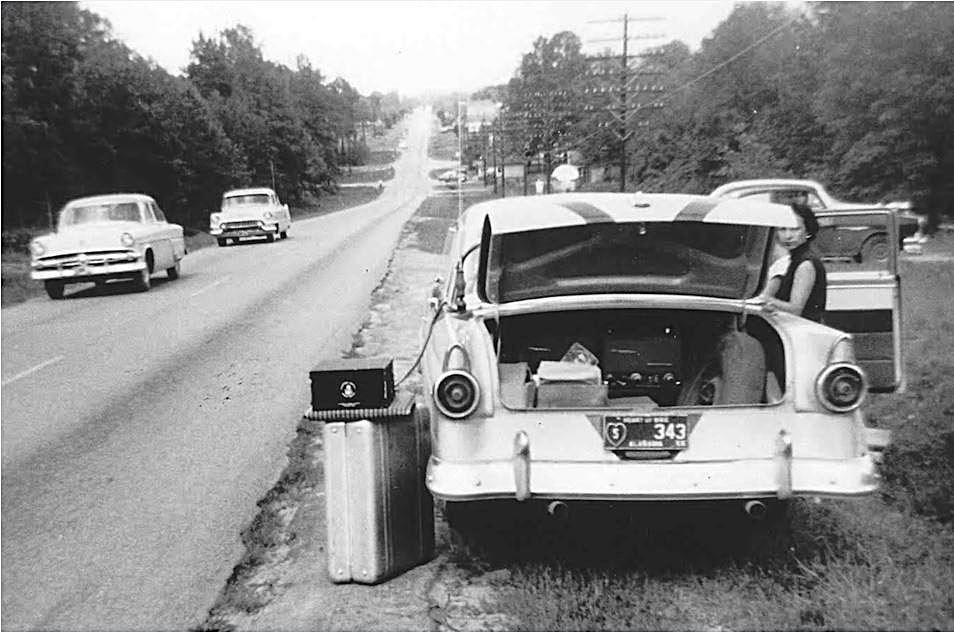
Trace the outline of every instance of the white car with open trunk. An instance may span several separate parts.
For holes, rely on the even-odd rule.
[[[866,426],[861,407],[868,389],[886,391],[902,387],[899,339],[897,260],[893,254],[879,267],[869,265],[831,275],[826,320],[839,329],[787,313],[764,311],[756,298],[772,258],[775,227],[796,226],[790,207],[767,202],[674,194],[625,194],[595,193],[508,198],[477,204],[465,211],[448,242],[449,278],[435,287],[423,333],[422,371],[433,444],[425,482],[450,521],[481,512],[482,502],[505,500],[557,510],[578,501],[661,501],[734,500],[751,515],[760,515],[776,501],[798,496],[847,497],[872,493],[878,486],[877,461],[886,439]],[[896,230],[889,210],[851,211],[837,217],[839,226],[879,224],[892,234]]]

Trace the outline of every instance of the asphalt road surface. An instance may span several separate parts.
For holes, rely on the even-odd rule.
[[[420,109],[410,119],[409,147],[395,165],[396,175],[379,199],[365,206],[294,223],[286,241],[204,249],[186,256],[179,281],[168,282],[158,273],[148,294],[114,288],[74,292],[61,302],[38,298],[2,311],[2,629],[7,630],[183,630],[200,623],[243,552],[238,535],[256,513],[256,501],[273,485],[286,461],[285,449],[309,400],[308,370],[320,360],[339,357],[366,316],[370,293],[382,278],[402,226],[427,193],[426,146],[429,112]]]

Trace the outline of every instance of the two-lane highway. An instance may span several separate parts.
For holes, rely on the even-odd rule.
[[[60,301],[37,299],[2,311],[2,626],[3,630],[184,630],[199,623],[242,553],[239,533],[257,511],[255,502],[271,487],[285,462],[285,448],[308,401],[308,370],[319,360],[339,356],[363,321],[371,292],[381,279],[402,226],[428,191],[425,146],[430,113],[422,109],[412,115],[408,147],[396,165],[396,175],[379,199],[362,207],[294,223],[288,240],[200,250],[185,257],[180,280],[156,283],[149,293],[87,293]]]

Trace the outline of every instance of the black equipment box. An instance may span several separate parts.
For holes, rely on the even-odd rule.
[[[391,404],[394,396],[393,359],[371,358],[373,359],[339,359],[321,363],[310,372],[312,410],[336,410],[360,408],[386,408]]]

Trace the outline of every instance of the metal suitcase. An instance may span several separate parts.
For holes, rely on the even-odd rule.
[[[352,582],[375,584],[431,559],[434,551],[433,501],[423,482],[429,453],[429,433],[423,411],[417,410],[410,394],[398,398],[387,408],[309,412],[309,417],[324,420],[324,464],[328,558],[330,580],[337,583]]]

